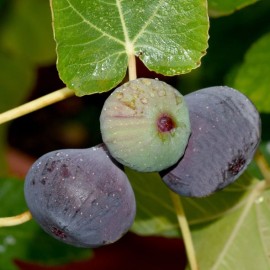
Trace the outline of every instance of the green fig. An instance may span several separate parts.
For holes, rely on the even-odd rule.
[[[100,123],[102,138],[112,156],[119,162],[126,166],[138,171],[147,172],[159,171],[169,167],[177,162],[184,153],[190,134],[190,124],[188,108],[182,95],[176,89],[164,82],[155,79],[139,78],[128,82],[115,89],[105,102],[100,117]]]

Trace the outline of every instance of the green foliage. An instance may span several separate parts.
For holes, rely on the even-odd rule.
[[[8,2],[2,11],[2,15],[0,29],[0,60],[2,68],[0,74],[0,113],[22,103],[29,91],[34,85],[36,73],[35,69],[37,65],[45,65],[50,64],[55,61],[55,44],[53,40],[51,25],[51,16],[48,2],[44,0],[39,1],[31,0],[13,0]]]
[[[137,203],[137,213],[135,221],[132,228],[132,231],[141,235],[160,235],[170,237],[178,237],[180,232],[173,205],[168,188],[162,181],[159,175],[155,173],[142,173],[126,168],[126,172],[134,190]],[[254,181],[250,174],[251,173],[245,173],[240,179],[222,191],[215,193],[209,197],[201,198],[182,198],[182,202],[184,206],[189,224],[195,228],[199,225],[205,224],[222,217],[233,210],[238,208],[242,205],[243,201],[254,185]]]
[[[259,1],[260,0],[225,0],[227,1],[221,0],[208,0],[209,14],[209,15],[213,17],[217,17],[227,15],[232,13],[244,7]]]
[[[36,77],[36,68],[40,65],[47,65],[55,62],[55,44],[53,38],[51,23],[51,15],[48,1],[44,0],[37,1],[35,0],[12,0],[10,1],[4,1],[0,6],[0,61],[1,65],[0,76],[0,113],[19,105],[24,102],[35,83]],[[7,171],[5,158],[6,126],[0,126],[0,176],[7,176]]]
[[[54,28],[57,45],[58,61],[58,69],[60,76],[70,89],[74,89],[78,96],[110,90],[122,81],[126,73],[129,56],[137,55],[149,69],[168,76],[185,73],[199,66],[201,57],[206,53],[208,34],[208,19],[206,5],[206,1],[202,0],[188,1],[189,0],[173,1],[151,1],[147,0],[133,1],[87,1],[55,0],[51,2],[54,21]]]
[[[44,232],[40,228],[34,221],[30,221],[21,225],[10,227],[0,228],[0,265],[5,266],[5,270],[13,270],[17,269],[13,262],[14,259],[43,263],[49,265],[53,265],[67,263],[71,261],[88,258],[91,250],[81,249],[66,245],[50,237]],[[0,179],[0,194],[1,208],[0,213],[1,217],[11,216],[20,214],[22,212],[28,210],[24,199],[23,188],[23,181],[12,179]]]
[[[37,65],[42,65],[51,64],[55,59],[55,44],[52,35],[51,18],[49,5],[48,1],[44,0],[34,1],[36,0],[11,0],[7,5],[5,14],[0,30],[0,49],[5,52],[19,58],[22,63],[28,62]]]
[[[30,64],[19,60],[13,56],[8,55],[0,51],[0,62],[5,68],[1,70],[0,75],[0,90],[1,88],[0,96],[1,100],[0,107],[0,112],[3,112],[23,102],[24,99],[27,92],[33,87],[35,78],[32,67]],[[13,77],[16,76],[16,79]]]
[[[108,91],[122,81],[125,75],[130,55],[134,54],[141,59],[149,69],[168,76],[190,72],[190,74],[181,76],[182,90],[190,91],[207,86],[227,82],[249,96],[264,115],[263,122],[263,135],[269,124],[269,65],[270,56],[269,51],[270,42],[269,1],[241,0],[234,1],[208,0],[209,14],[214,17],[227,15],[245,6],[259,2],[230,16],[211,20],[209,49],[200,69],[192,70],[198,67],[207,47],[209,25],[205,0],[160,1],[136,1],[118,0],[94,1],[52,0],[52,9],[57,46],[59,74],[68,87],[75,89],[77,95],[82,95]],[[266,182],[257,180],[263,177],[254,161],[246,173],[232,185],[213,195],[203,199],[181,198],[191,228],[201,270],[248,269],[269,269],[269,207],[270,193]],[[0,3],[1,21],[0,30],[0,60],[2,67],[0,74],[0,110],[3,111],[20,103],[24,100],[35,81],[35,70],[37,66],[51,63],[55,58],[55,45],[52,38],[51,19],[48,0],[13,0]],[[14,227],[0,228],[0,265],[5,265],[5,270],[12,270],[16,269],[12,262],[14,258],[54,265],[89,257],[90,251],[67,246],[49,237],[33,221]],[[175,213],[168,189],[161,180],[159,175],[152,173],[140,173],[127,169],[126,171],[134,189],[137,202],[137,216],[131,231],[141,235],[156,235],[168,237],[181,237]],[[27,209],[23,197],[23,182],[4,178],[0,183],[0,216],[9,216],[18,214]],[[262,141],[260,148],[266,159],[270,163],[269,141]],[[5,130],[1,129],[0,156],[4,151]]]
[[[269,87],[270,83],[270,64],[270,50],[269,52],[270,44],[270,32],[256,41],[247,52],[243,63],[236,72],[235,78],[232,86],[241,91],[249,97],[253,102],[259,111],[266,113],[270,113],[270,105],[269,101],[270,97]]]
[[[240,204],[225,215],[217,220],[199,228],[193,231],[193,237],[201,270],[214,270],[237,269],[253,270],[255,269],[266,270],[270,268],[270,260],[268,255],[270,251],[269,241],[270,233],[270,213],[269,209],[270,191],[264,189],[267,188],[265,181],[257,181],[250,189],[246,197],[242,200]]]

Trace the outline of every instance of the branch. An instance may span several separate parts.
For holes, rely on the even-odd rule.
[[[15,216],[10,217],[6,217],[0,218],[0,227],[5,227],[19,225],[24,223],[30,220],[32,217],[29,211],[27,211]]]
[[[199,269],[197,261],[194,247],[189,227],[184,210],[181,200],[180,196],[175,193],[171,191],[170,190],[170,194],[176,211],[178,221],[181,229],[184,242],[188,259],[191,269],[192,270],[197,270]]]
[[[19,117],[27,114],[42,108],[67,98],[74,95],[73,91],[67,88],[63,88],[63,89],[58,90],[46,95],[34,100],[29,102],[10,110],[0,114],[0,124],[10,121]]]

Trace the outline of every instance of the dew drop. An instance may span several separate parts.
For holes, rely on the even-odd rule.
[[[4,253],[6,250],[5,246],[1,245],[0,246],[0,253]]]
[[[176,95],[175,96],[176,104],[178,105],[182,103],[182,98],[180,96]]]
[[[164,90],[160,90],[158,93],[159,96],[161,97],[165,96],[166,92]]]
[[[123,93],[119,92],[118,94],[117,92],[116,98],[119,99],[119,100],[123,98]]]
[[[144,84],[149,86],[150,84],[151,86],[151,81],[148,79],[143,79],[142,81]]]
[[[13,236],[9,235],[5,237],[4,242],[6,245],[14,245],[16,242],[16,240]]]
[[[143,97],[145,98],[142,98],[140,99],[143,104],[147,104],[148,102],[147,98]]]
[[[257,204],[259,204],[263,202],[264,201],[264,197],[262,196],[258,198],[255,200],[256,205]]]

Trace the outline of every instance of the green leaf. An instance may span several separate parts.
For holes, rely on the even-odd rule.
[[[270,190],[265,190],[266,186],[264,181],[258,181],[245,199],[240,207],[235,209],[214,222],[193,231],[192,235],[194,242],[200,269],[203,270],[221,270],[238,269],[253,270],[255,269],[266,270],[270,269],[270,260],[269,256],[270,250],[270,210],[269,206],[270,194]]]
[[[8,170],[6,158],[6,151],[5,153],[6,147],[6,138],[7,130],[6,126],[2,126],[4,125],[0,126],[0,177],[7,176],[8,172]]]
[[[245,198],[249,192],[253,187],[255,180],[253,176],[247,171],[241,176],[232,184],[228,186],[224,189],[220,191],[216,192],[209,196],[204,198],[183,198],[182,202],[186,212],[187,217],[191,226],[196,226],[202,224],[204,224],[228,214],[233,209],[238,208],[243,202]]]
[[[212,17],[218,17],[230,14],[238,10],[256,2],[260,0],[257,0],[212,0],[208,0],[209,14]]]
[[[0,61],[1,65],[0,76],[0,113],[10,109],[22,103],[25,99],[29,91],[33,87],[35,80],[35,75],[34,70],[32,66],[10,55],[5,54],[0,51]],[[6,149],[6,137],[8,125],[2,125],[0,128],[0,177],[7,176]]]
[[[234,82],[232,86],[247,95],[253,102],[259,111],[262,112],[269,113],[270,111],[269,101],[270,97],[269,87],[270,83],[270,64],[270,33],[268,33],[255,42],[247,52],[245,56],[244,62],[239,69],[235,77]]]
[[[0,29],[0,46],[1,50],[13,55],[20,59],[21,62],[27,62],[39,65],[47,65],[55,62],[56,55],[55,54],[55,45],[51,23],[51,16],[49,2],[50,1],[44,0],[35,1],[37,0],[11,0],[8,8]]]
[[[89,258],[90,250],[77,248],[64,244],[47,235],[33,220],[21,225],[10,227],[0,227],[0,265],[5,266],[5,270],[14,270],[18,268],[13,263],[14,259],[43,263],[49,265],[57,265],[81,259]],[[17,215],[27,210],[27,207],[24,199],[23,186],[23,181],[12,179],[0,179],[0,202],[1,206],[0,211],[0,217],[3,217]]]
[[[57,45],[58,63],[58,69],[60,76],[70,89],[74,89],[79,96],[98,92],[108,91],[121,82],[125,76],[129,57],[135,55],[139,57],[150,70],[169,76],[185,73],[199,66],[201,57],[206,53],[208,37],[208,20],[206,0],[181,0],[177,1],[171,0],[136,0],[112,0],[108,1],[96,0],[92,1],[52,0],[52,11],[54,19],[54,28]]]
[[[177,223],[176,214],[170,196],[169,190],[162,181],[159,175],[155,173],[142,173],[126,168],[126,172],[134,190],[137,204],[137,213],[135,221],[132,227],[132,231],[141,235],[158,235],[162,236],[175,237],[180,235],[178,221]],[[202,224],[204,224],[223,216],[230,212],[232,209],[237,208],[242,205],[243,200],[252,187],[254,180],[247,172],[239,178],[236,182],[225,189],[205,198],[192,198],[182,197],[182,202],[190,225],[196,226]]]
[[[22,103],[26,97],[29,91],[33,86],[35,82],[35,74],[34,70],[32,66],[26,62],[20,61],[21,59],[16,58],[10,55],[5,54],[0,51],[0,61],[1,65],[0,78],[0,112],[3,112],[16,106]]]
[[[141,173],[130,169],[126,167],[125,171],[132,185],[135,194],[137,207],[137,211],[135,221],[131,229],[134,232],[140,235],[153,235],[174,236],[178,236],[179,234],[178,224],[175,211],[170,197],[168,188],[163,183],[157,173]]]

